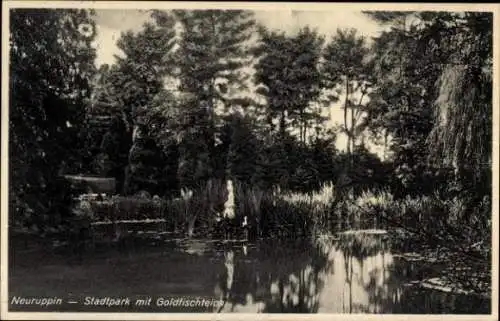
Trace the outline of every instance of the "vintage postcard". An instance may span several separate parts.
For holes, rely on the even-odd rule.
[[[2,3],[1,216],[1,318],[7,320],[108,320],[331,319],[440,319],[498,320],[499,47],[500,5],[440,4],[208,2],[30,1],[6,1]]]

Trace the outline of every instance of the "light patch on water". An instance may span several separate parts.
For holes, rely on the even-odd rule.
[[[350,230],[342,232],[337,233],[337,234],[344,235],[359,235],[363,234],[378,235],[388,234],[387,230],[379,229],[367,229],[365,230]]]
[[[182,247],[184,248],[184,252],[188,253],[189,254],[198,255],[200,256],[205,254],[210,248],[208,244],[204,241],[200,240],[184,240]]]
[[[249,294],[246,295],[244,304],[237,304],[233,306],[233,312],[238,312],[243,313],[241,312],[254,313],[262,313],[264,310],[266,306],[264,302],[260,301],[255,301],[253,295],[249,293]]]
[[[234,253],[233,251],[229,251],[225,253],[225,265],[227,272],[227,277],[226,286],[228,290],[229,291],[232,287],[234,275]]]

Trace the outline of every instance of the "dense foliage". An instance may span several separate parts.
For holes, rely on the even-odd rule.
[[[85,10],[48,10],[16,9],[11,11],[10,28],[10,138],[9,142],[10,158],[10,220],[16,223],[20,222],[46,233],[47,224],[53,227],[59,227],[68,215],[71,199],[68,186],[57,177],[63,171],[81,171],[87,160],[86,149],[83,143],[86,139],[86,105],[91,92],[90,80],[94,72],[95,50],[90,46],[95,36],[95,25],[92,19],[92,13]]]
[[[370,96],[368,126],[374,135],[389,137],[395,176],[408,192],[431,193],[440,184],[456,185],[466,193],[487,193],[491,185],[491,151],[490,143],[492,130],[491,106],[491,72],[492,54],[491,45],[492,15],[484,13],[454,13],[412,12],[390,15],[380,12],[370,14],[377,20],[391,24],[391,29],[377,37],[374,44],[375,64],[373,71],[376,81],[375,89]],[[428,185],[431,189],[421,189]]]

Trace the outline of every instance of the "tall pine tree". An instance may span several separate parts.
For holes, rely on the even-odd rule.
[[[225,161],[218,159],[216,145],[220,137],[220,131],[224,124],[219,114],[230,112],[234,106],[248,104],[234,93],[244,89],[245,74],[243,69],[249,62],[249,58],[247,46],[252,34],[254,24],[253,15],[250,11],[234,10],[175,10],[175,14],[179,21],[182,29],[179,49],[177,51],[177,63],[180,82],[180,90],[184,95],[183,106],[180,106],[181,110],[183,126],[179,148],[180,154],[179,178],[182,186],[191,187],[201,184],[213,176],[219,166],[226,166]]]
[[[106,78],[108,82],[106,96],[96,103],[109,105],[120,112],[116,116],[110,134],[104,137],[109,141],[112,136],[123,135],[126,139],[120,138],[120,153],[107,153],[115,165],[112,174],[122,182],[120,191],[129,194],[142,189],[155,193],[162,191],[167,184],[164,171],[160,164],[165,163],[165,156],[163,150],[152,131],[158,123],[158,119],[161,115],[154,106],[154,98],[159,94],[165,91],[163,78],[171,72],[172,62],[172,50],[175,44],[175,21],[171,15],[152,12],[153,22],[146,22],[142,29],[137,34],[130,31],[124,33],[118,41],[118,48],[122,51],[122,55],[116,57],[117,61],[111,68]],[[110,148],[113,144],[103,142],[103,148]],[[125,166],[125,175],[121,173]],[[104,100],[112,100],[107,104]],[[121,133],[112,133],[117,130]]]
[[[299,130],[299,137],[302,141],[306,141],[307,131],[310,123],[322,120],[316,109],[311,109],[311,104],[318,99],[322,89],[323,80],[318,66],[324,39],[307,27],[303,28],[295,35],[290,36],[282,32],[271,31],[261,26],[260,31],[260,42],[254,50],[259,59],[256,65],[255,83],[259,86],[258,93],[266,97],[266,112],[269,125],[274,129],[276,120],[279,125],[280,136],[284,137],[290,126],[296,126]]]
[[[328,88],[335,89],[331,99],[338,102],[342,95],[344,100],[342,108],[344,109],[343,129],[344,133],[347,137],[347,153],[351,154],[354,150],[358,131],[356,127],[362,115],[363,107],[363,101],[366,97],[370,83],[370,70],[367,61],[368,48],[363,37],[357,35],[357,31],[354,29],[343,30],[339,29],[325,48],[323,69]]]

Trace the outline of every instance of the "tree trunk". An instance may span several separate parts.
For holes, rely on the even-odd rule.
[[[131,143],[128,154],[128,164],[125,169],[125,177],[123,187],[123,191],[124,195],[126,195],[130,192],[130,188],[131,178],[133,174],[132,171],[130,159],[131,159],[133,149],[134,149],[136,141],[136,139],[139,133],[139,127],[137,124],[133,124],[132,127],[132,133],[131,137],[132,137]]]
[[[299,140],[302,141],[303,137],[303,123],[301,122],[299,122]]]
[[[346,94],[344,106],[344,127],[347,138],[347,149],[346,151],[349,156],[351,156],[351,135],[347,122],[348,103],[349,99],[349,79],[347,75],[346,78]]]
[[[353,153],[355,150],[355,132],[354,134],[355,126],[355,119],[354,110],[354,106],[351,106],[351,122],[350,126],[351,144],[351,152]]]
[[[300,118],[299,122],[300,126],[300,140],[305,143],[305,129],[306,129],[304,117],[304,111],[301,107],[299,114],[300,112]]]
[[[388,140],[388,134],[387,129],[384,134],[384,145],[383,160],[385,161],[387,160]]]
[[[286,124],[285,119],[285,110],[283,110],[281,111],[280,126],[280,132],[282,139],[285,135],[285,128]]]
[[[307,133],[308,123],[306,118],[305,120],[304,111],[305,110],[301,110],[302,116],[301,116],[303,120],[303,142],[306,143],[307,139]]]

